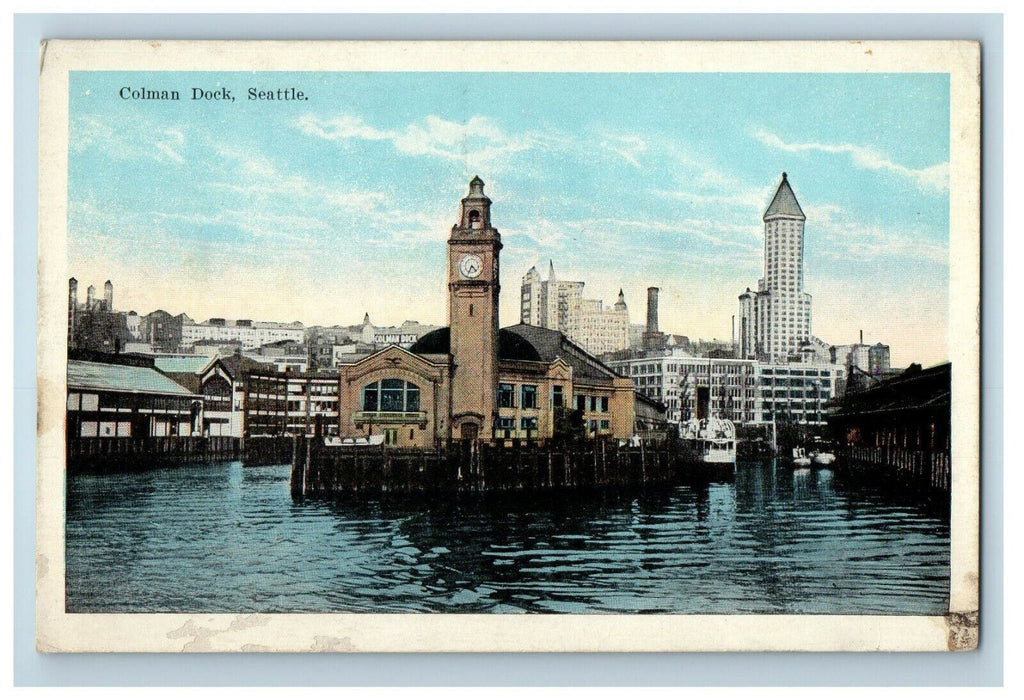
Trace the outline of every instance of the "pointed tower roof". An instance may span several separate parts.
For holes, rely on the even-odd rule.
[[[487,199],[487,198],[483,190],[485,183],[479,176],[474,176],[469,185],[469,192],[466,199],[472,199],[476,198],[481,199]]]
[[[765,221],[779,217],[790,218],[794,218],[804,221],[806,218],[787,179],[787,175],[784,171],[782,174],[782,180],[771,202],[764,215],[763,220]]]
[[[555,279],[555,273],[553,265],[553,260],[549,259],[549,281],[554,281]]]
[[[618,295],[618,299],[614,306],[617,309],[626,309],[626,302],[625,302],[623,290],[622,291],[621,287]]]

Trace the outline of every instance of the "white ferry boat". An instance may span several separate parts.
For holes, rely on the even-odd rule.
[[[736,432],[735,425],[730,421],[713,415],[705,419],[692,419],[681,426],[681,438],[692,445],[702,462],[710,464],[736,464]]]

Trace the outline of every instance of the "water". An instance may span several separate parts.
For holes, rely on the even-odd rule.
[[[511,500],[450,499],[440,504],[292,501],[288,466],[246,467],[237,462],[156,470],[136,475],[71,475],[68,482],[66,596],[68,612],[240,612],[749,613],[942,614],[947,607],[949,580],[949,514],[932,512],[910,497],[894,497],[874,488],[844,483],[829,470],[796,472],[762,463],[739,464],[734,483],[677,488],[637,496],[551,497],[529,504]]]

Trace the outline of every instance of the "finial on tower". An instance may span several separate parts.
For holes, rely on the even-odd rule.
[[[785,181],[787,180],[787,174],[784,170],[784,172],[782,172],[782,180]]]

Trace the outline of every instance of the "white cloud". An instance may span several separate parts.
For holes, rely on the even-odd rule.
[[[926,261],[944,266],[949,264],[949,246],[929,239],[925,231],[888,229],[850,219],[842,207],[830,204],[807,207],[808,232],[823,239],[824,245],[819,244],[820,256],[827,259],[844,262],[885,259],[890,260]]]
[[[356,115],[342,115],[329,119],[323,119],[314,115],[305,115],[295,123],[302,133],[335,142],[344,142],[354,139],[377,141],[389,141],[396,150],[407,155],[436,157],[441,159],[462,162],[472,167],[486,168],[493,171],[510,155],[533,148],[541,143],[541,139],[531,134],[513,135],[507,133],[487,117],[475,116],[463,123],[447,120],[433,114],[397,130],[382,130],[368,124]]]
[[[870,148],[851,144],[829,144],[812,142],[806,143],[787,143],[778,136],[763,129],[756,129],[752,135],[766,146],[792,153],[815,151],[836,154],[848,154],[858,166],[866,169],[887,171],[910,179],[921,188],[942,191],[949,190],[949,163],[945,162],[918,169],[910,168],[896,163],[884,155]]]
[[[641,154],[645,153],[648,149],[647,143],[639,136],[629,135],[621,135],[607,134],[600,143],[600,146],[616,154],[638,169],[642,167],[638,158]]]

